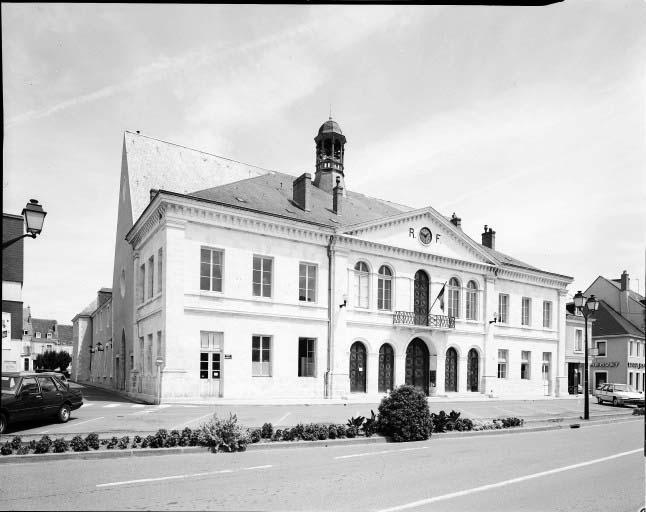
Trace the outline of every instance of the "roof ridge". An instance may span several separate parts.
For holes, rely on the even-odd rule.
[[[274,170],[263,167],[245,162],[240,161],[198,149],[186,146],[172,142],[160,139],[139,133],[134,133],[129,130],[124,130],[124,132],[133,135],[146,138],[152,140],[196,152],[225,160],[255,168],[265,171],[272,172],[279,172]]]

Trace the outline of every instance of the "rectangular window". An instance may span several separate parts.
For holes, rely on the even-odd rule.
[[[145,264],[140,266],[138,276],[137,292],[138,296],[138,302],[143,304],[145,293]]]
[[[498,349],[498,378],[503,379],[507,378],[508,351],[506,350]]]
[[[316,292],[317,270],[317,265],[305,263],[299,263],[299,301],[316,302]]]
[[[634,343],[633,340],[630,340],[629,343],[629,356],[633,356],[634,347]],[[48,336],[49,338],[49,333]]]
[[[162,278],[163,274],[162,271],[163,267],[162,258],[163,254],[163,250],[161,247],[158,251],[158,254],[157,259],[158,257],[157,266],[157,292],[160,293],[162,292]]]
[[[522,301],[522,317],[521,321],[522,325],[530,325],[531,319],[531,299],[523,296]]]
[[[298,377],[316,377],[315,366],[315,352],[316,340],[312,338],[299,338],[298,361]]]
[[[508,323],[509,307],[509,295],[505,294],[499,294],[499,306],[498,310],[499,315],[497,320],[502,323]]]
[[[548,301],[543,301],[543,328],[552,328],[552,302]]]
[[[253,296],[266,297],[272,297],[272,283],[273,263],[273,259],[268,257],[254,256],[253,259]]]
[[[252,338],[252,376],[260,376],[271,377],[271,336],[254,335]]]
[[[550,379],[551,354],[550,352],[543,352],[542,371],[542,380],[545,381],[549,381]]]
[[[392,276],[384,272],[383,274],[381,271],[378,277],[378,299],[377,303],[378,309],[383,310],[392,310]],[[391,272],[388,269],[387,272]]]
[[[597,341],[596,344],[598,351],[598,356],[603,357],[607,356],[606,355],[606,348],[607,342],[605,341]]]
[[[40,332],[36,332],[36,338],[39,339],[41,338],[41,334]]]
[[[477,320],[477,291],[468,287],[466,295],[466,316],[467,320]]]
[[[52,346],[51,344],[47,344],[46,347],[46,351],[52,351]]]
[[[152,298],[154,295],[154,256],[151,256],[148,261],[148,298]]]
[[[531,351],[521,351],[521,379],[531,379]]]
[[[579,329],[575,329],[575,338],[574,351],[577,352],[582,352],[583,350],[583,331]]]
[[[52,333],[48,332],[46,336],[48,340],[49,339],[52,339]],[[631,351],[631,356],[632,354],[632,350]],[[631,340],[631,344],[632,346],[632,342]],[[630,348],[632,349],[632,347]]]
[[[200,280],[200,290],[223,292],[223,257],[224,251],[212,249],[201,247]]]
[[[633,384],[633,372],[629,372],[629,381],[628,383],[631,387]]]
[[[200,379],[213,380],[219,380],[221,377],[221,354],[223,343],[223,332],[210,332],[200,331],[200,344],[201,348],[200,353]]]

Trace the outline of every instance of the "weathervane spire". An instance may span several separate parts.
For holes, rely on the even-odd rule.
[[[329,118],[329,120],[332,120],[332,107],[330,102]]]

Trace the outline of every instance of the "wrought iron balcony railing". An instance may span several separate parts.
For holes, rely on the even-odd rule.
[[[432,328],[455,329],[455,317],[451,316],[430,314],[426,315],[405,311],[395,311],[393,314],[393,325],[404,325],[427,326]]]

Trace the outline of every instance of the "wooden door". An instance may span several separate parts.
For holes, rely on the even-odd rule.
[[[394,360],[394,353],[390,344],[383,344],[379,352],[379,364],[378,387],[378,391],[385,393],[393,389],[394,380],[393,376]]]
[[[422,270],[418,270],[415,275],[414,288],[414,305],[415,325],[428,325],[429,303],[429,279],[427,274]]]
[[[405,383],[413,386],[428,395],[429,389],[429,354],[425,342],[419,338],[415,338],[409,345],[406,352],[406,365],[405,370],[406,378]]]
[[[445,364],[446,371],[445,372],[445,391],[450,392],[457,392],[457,353],[455,349],[451,347],[447,350]]]
[[[355,342],[351,347],[349,364],[350,390],[352,392],[366,392],[366,350],[364,345],[360,342]]]
[[[478,354],[475,349],[471,349],[468,354],[468,390],[474,392],[478,392],[478,384],[479,380],[478,376],[479,370],[478,364],[479,364]]]

